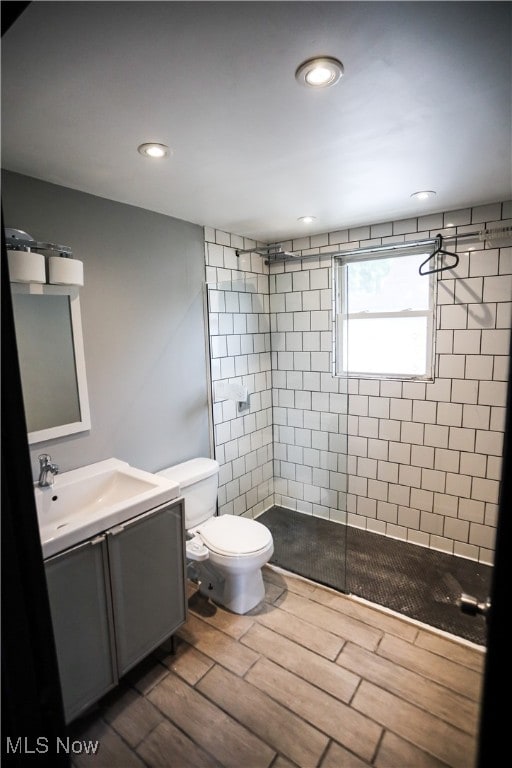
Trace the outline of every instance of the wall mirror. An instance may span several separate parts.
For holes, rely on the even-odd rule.
[[[33,444],[83,431],[90,429],[90,415],[87,388],[78,287],[12,283],[12,294],[16,336],[29,443]]]

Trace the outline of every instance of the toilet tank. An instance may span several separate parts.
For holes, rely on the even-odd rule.
[[[204,522],[216,514],[219,466],[217,461],[207,458],[197,458],[160,470],[157,474],[172,480],[180,485],[180,495],[184,497],[185,503],[185,526],[188,531]]]

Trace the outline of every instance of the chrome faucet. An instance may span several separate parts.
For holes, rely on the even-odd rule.
[[[40,471],[38,483],[39,487],[51,487],[54,483],[54,476],[58,473],[59,469],[58,465],[52,462],[51,456],[47,454],[43,454],[38,457],[40,466]]]

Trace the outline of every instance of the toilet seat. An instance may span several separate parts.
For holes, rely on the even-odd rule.
[[[215,553],[225,556],[248,556],[253,555],[267,548],[272,541],[272,537],[268,528],[252,519],[227,514],[212,518],[200,525],[195,529],[208,549]]]

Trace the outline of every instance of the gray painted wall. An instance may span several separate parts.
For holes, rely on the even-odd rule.
[[[85,285],[80,292],[85,354],[92,426],[91,431],[31,446],[34,477],[37,470],[38,453],[48,451],[63,471],[111,457],[122,459],[139,468],[154,471],[196,456],[210,456],[203,300],[204,268],[203,228],[190,223],[9,172],[2,175],[2,201],[5,225],[26,231],[37,240],[70,245],[75,256],[84,261]],[[8,374],[4,371],[4,386],[8,385]]]

